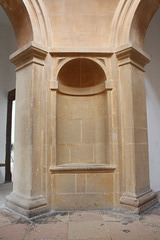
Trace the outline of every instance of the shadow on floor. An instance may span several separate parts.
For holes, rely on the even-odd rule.
[[[5,197],[10,194],[13,188],[13,183],[3,183],[5,184],[0,184],[0,208],[4,207],[5,205]]]

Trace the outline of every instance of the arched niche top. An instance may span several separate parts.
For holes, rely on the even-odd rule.
[[[58,74],[58,75],[57,79],[60,84],[68,87],[77,88],[87,88],[96,86],[105,82],[106,78],[106,76],[101,66],[92,60],[84,58],[79,58],[71,60],[70,61],[63,65]]]

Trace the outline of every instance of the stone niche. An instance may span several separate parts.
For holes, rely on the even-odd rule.
[[[77,59],[70,61],[63,66],[58,75],[59,89],[57,96],[57,111],[56,118],[57,132],[56,136],[57,150],[57,165],[71,163],[85,164],[98,163],[107,163],[106,154],[106,129],[107,115],[106,92],[104,91],[105,87],[105,74],[98,64],[91,60],[81,58],[83,59]]]
[[[102,67],[95,61],[88,58],[75,58],[66,62],[60,69],[57,76],[57,80],[58,86],[56,92],[56,108],[55,117],[56,121],[55,142],[56,155],[54,163],[51,167],[52,177],[53,208],[56,209],[69,209],[73,210],[78,209],[90,209],[105,208],[112,205],[113,201],[113,177],[114,167],[109,166],[108,151],[108,116],[106,82],[106,75]]]

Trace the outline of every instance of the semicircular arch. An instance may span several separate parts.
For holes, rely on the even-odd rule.
[[[96,60],[91,57],[73,57],[69,58],[66,58],[58,64],[57,70],[56,73],[55,79],[58,80],[58,76],[62,68],[68,63],[77,59],[84,59],[89,60],[94,63],[98,65],[101,69],[101,70],[104,74],[105,78],[106,81],[107,79],[107,74],[108,76],[107,71],[108,70],[107,67],[98,59],[96,59]]]
[[[63,65],[58,72],[57,79],[57,80],[65,85],[75,87],[90,87],[96,85],[97,85],[106,81],[106,75],[102,68],[97,62],[92,60],[88,58],[76,58],[68,61],[64,64]]]
[[[141,48],[143,48],[144,40],[149,24],[151,21],[154,15],[159,8],[160,6],[160,0],[151,0],[153,1],[147,0],[141,0],[135,12],[132,22],[129,34],[129,40],[133,42],[133,43],[137,45]]]
[[[119,4],[115,13],[112,25],[113,32],[112,35],[112,42],[114,42],[114,46],[117,47],[128,44],[136,45],[141,48],[143,48],[143,45],[145,34],[147,30],[149,24],[153,16],[160,6],[160,0],[152,0],[154,1],[146,0],[130,0],[126,1],[124,0],[120,0]]]
[[[20,48],[32,41],[34,41],[39,44],[48,46],[51,40],[50,33],[50,23],[47,17],[46,11],[42,1],[41,0],[37,1],[29,0],[0,0],[0,4],[9,18],[15,33],[17,43],[17,47]]]

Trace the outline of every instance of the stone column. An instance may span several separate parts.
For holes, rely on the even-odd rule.
[[[119,69],[120,93],[121,122],[122,142],[122,175],[121,194],[120,203],[128,209],[136,212],[140,213],[148,208],[157,202],[157,194],[150,189],[149,174],[148,147],[147,125],[146,106],[146,101],[144,79],[144,67],[149,61],[148,57],[145,53],[138,49],[132,46],[125,46],[118,50],[116,53],[118,59]]]
[[[33,42],[32,42],[27,45],[13,54],[12,53],[11,60],[16,66],[16,112],[15,135],[15,153],[14,176],[13,191],[6,199],[6,206],[28,217],[31,217],[47,210],[47,202],[42,193],[42,163],[43,139],[44,131],[42,125],[44,117],[43,114],[43,105],[44,99],[42,88],[43,90],[44,74],[44,62],[47,52],[45,48]]]

